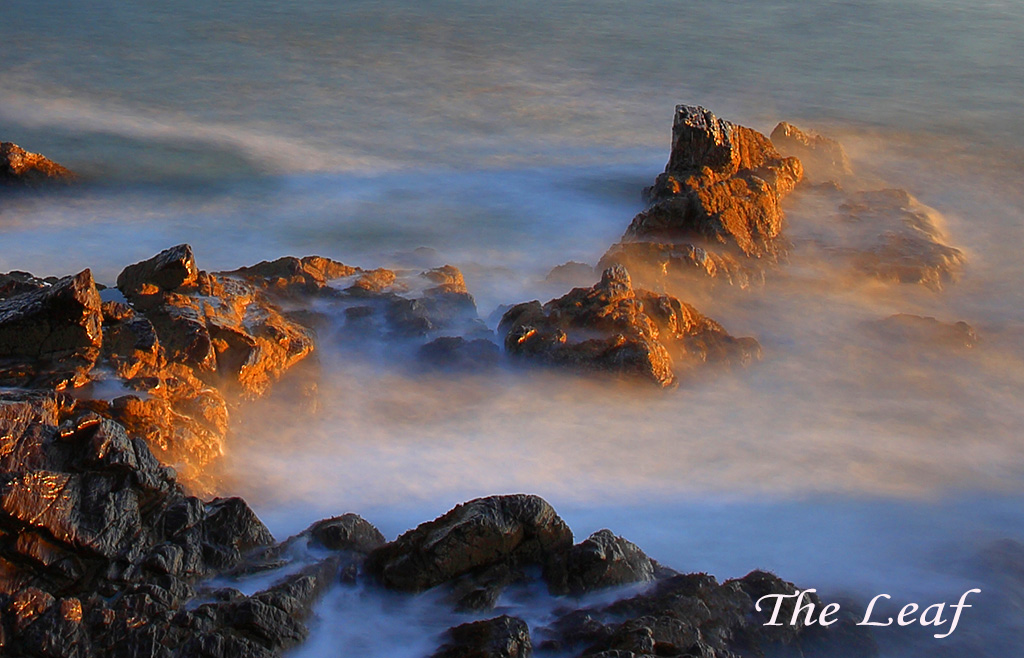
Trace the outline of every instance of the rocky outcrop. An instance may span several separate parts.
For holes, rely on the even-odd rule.
[[[777,257],[785,248],[781,235],[784,216],[780,204],[781,199],[792,191],[804,174],[800,160],[781,156],[767,137],[753,130],[721,119],[702,107],[680,105],[676,108],[670,158],[665,170],[648,191],[650,206],[634,218],[620,242],[612,247],[602,260],[600,267],[623,264],[650,280],[670,275],[724,278],[735,284],[745,285],[760,271],[756,259]],[[635,243],[652,243],[648,246],[635,247]]]
[[[529,658],[532,654],[532,645],[527,624],[520,619],[504,615],[493,619],[471,622],[449,629],[445,635],[443,644],[430,658]]]
[[[411,592],[422,591],[471,572],[501,564],[545,564],[553,555],[572,546],[572,533],[548,503],[536,496],[516,495],[483,498],[464,503],[435,520],[421,525],[371,553],[367,565],[369,571],[386,587]]]
[[[782,220],[779,200],[791,191],[802,177],[802,166],[796,158],[783,158],[766,137],[751,129],[720,119],[702,107],[679,105],[676,109],[670,158],[665,170],[651,190],[652,206],[634,219],[626,233],[626,240],[650,239],[657,241],[667,238],[677,242],[695,238],[736,247],[746,256],[762,256],[774,254],[780,248],[775,239],[781,234]]]
[[[662,386],[671,386],[678,376],[708,362],[745,364],[760,357],[760,347],[753,338],[733,338],[716,322],[704,316],[691,306],[671,297],[633,288],[629,274],[622,266],[614,266],[603,273],[601,281],[590,289],[579,288],[544,305],[534,301],[512,307],[501,320],[499,331],[504,337],[506,351],[513,356],[534,362],[586,371],[600,371],[647,380]]]
[[[843,146],[836,140],[820,135],[807,133],[787,122],[780,122],[772,132],[770,138],[772,143],[781,154],[798,158],[802,164],[808,180],[813,182],[840,181],[852,173],[850,161]]]
[[[0,142],[0,185],[33,186],[53,182],[67,182],[75,179],[76,175],[66,168],[39,154],[28,152],[12,142]]]
[[[589,538],[560,555],[551,564],[545,574],[551,592],[560,595],[567,594],[577,596],[599,589],[632,583],[654,580],[657,565],[635,544],[605,529],[594,533]]]

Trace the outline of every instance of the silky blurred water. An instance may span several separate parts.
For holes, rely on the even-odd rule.
[[[843,140],[866,187],[904,187],[944,216],[950,241],[969,257],[962,279],[942,292],[856,280],[797,257],[755,292],[673,290],[739,335],[755,335],[765,348],[765,361],[751,370],[710,375],[665,393],[543,372],[436,378],[357,356],[333,339],[322,340],[321,412],[311,416],[270,400],[240,412],[224,465],[223,492],[247,497],[280,538],[323,516],[359,511],[392,536],[473,496],[521,490],[546,496],[582,536],[607,525],[670,566],[733,578],[761,566],[824,592],[954,599],[971,586],[982,586],[986,612],[963,620],[958,644],[888,638],[885,655],[931,655],[938,650],[1000,656],[1020,643],[1019,582],[978,560],[995,540],[1022,539],[1024,279],[1019,104],[1024,74],[1024,5],[1013,2],[516,2],[145,1],[132,3],[5,0],[0,8],[0,138],[47,155],[84,175],[83,187],[0,200],[0,267],[50,276],[89,267],[109,285],[123,266],[181,242],[191,243],[204,270],[227,269],[282,255],[316,253],[366,267],[406,264],[418,246],[462,268],[484,318],[502,304],[559,295],[569,287],[543,281],[549,268],[570,260],[594,264],[641,207],[640,192],[665,165],[674,104],[694,103],[767,133],[782,119]],[[420,655],[454,618],[426,601],[395,603],[337,589],[321,607],[313,638],[300,655]],[[864,327],[899,311],[970,322],[982,339],[971,353],[950,355],[909,343],[884,343]],[[786,232],[800,240],[822,220],[793,201]],[[519,601],[508,609],[537,616],[553,604],[537,593]],[[383,641],[399,627],[417,640]],[[371,630],[354,640],[338,628]]]

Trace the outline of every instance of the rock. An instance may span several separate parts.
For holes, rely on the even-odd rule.
[[[351,267],[330,259],[318,256],[308,256],[303,258],[285,257],[272,261],[263,261],[255,265],[231,271],[216,273],[221,276],[243,279],[273,294],[287,296],[318,294],[328,294],[333,291],[328,285],[329,281],[355,275],[363,271],[358,268]]]
[[[39,154],[27,152],[16,144],[9,142],[0,142],[0,184],[32,186],[52,182],[69,182],[76,179],[76,175],[71,171]]]
[[[102,322],[101,301],[89,269],[76,275],[63,278],[50,285],[7,297],[0,302],[0,382],[57,389],[80,386],[88,382],[90,373],[99,355],[102,342]]]
[[[29,273],[20,271],[12,271],[5,274],[0,274],[0,300],[22,293],[36,291],[49,286],[58,281],[58,278],[41,279],[34,276]]]
[[[885,338],[889,340],[909,341],[937,347],[958,350],[970,349],[976,345],[978,338],[973,328],[965,322],[961,321],[950,323],[940,321],[933,317],[926,317],[910,314],[896,314],[877,322],[874,328]]]
[[[574,546],[558,558],[544,574],[552,593],[558,595],[568,594],[576,596],[600,589],[626,584],[654,580],[656,564],[636,545],[605,529],[594,533],[588,539]]]
[[[763,282],[764,274],[759,266],[729,253],[712,250],[689,243],[623,242],[614,245],[605,253],[598,265],[602,270],[618,265],[625,267],[628,271],[641,273],[641,280],[657,281],[670,277],[692,277],[721,281],[742,288],[748,288],[753,282]]]
[[[428,289],[427,293],[439,293],[468,294],[463,275],[459,269],[451,265],[443,265],[445,266],[431,269],[421,273],[421,276],[436,285],[434,288]]]
[[[956,280],[965,261],[964,253],[946,244],[941,215],[900,188],[860,192],[840,197],[832,229],[834,234],[823,245],[833,256],[846,259],[855,270],[891,283],[916,283],[938,290],[945,284]]]
[[[372,552],[367,560],[367,569],[387,588],[413,592],[425,590],[475,570],[503,563],[518,564],[545,564],[553,555],[572,546],[572,533],[547,502],[537,496],[511,495],[477,499],[460,505],[434,521],[422,524]]]
[[[670,275],[710,277],[745,286],[760,268],[747,264],[750,259],[775,258],[784,251],[786,246],[781,234],[784,216],[779,201],[793,190],[804,174],[800,160],[781,156],[768,138],[754,130],[725,121],[702,107],[678,105],[675,113],[671,154],[665,171],[646,192],[651,204],[634,218],[621,241],[606,253],[598,267],[606,268],[616,264],[627,265],[645,280],[653,282]],[[656,246],[632,246],[650,242]]]
[[[493,619],[466,623],[448,630],[444,637],[444,644],[433,654],[431,658],[529,658],[532,654],[532,645],[527,624],[519,618],[503,615]]]
[[[787,655],[829,655],[828,651],[842,650],[844,656],[876,656],[878,651],[865,629],[856,627],[851,613],[846,613],[837,624],[826,629],[799,625],[763,626],[769,617],[754,609],[754,602],[767,593],[793,594],[796,587],[771,574],[755,571],[741,579],[719,584],[714,577],[704,574],[678,575],[659,581],[647,592],[603,606],[564,613],[543,633],[551,638],[541,645],[540,649],[608,656],[651,655],[680,656],[702,656],[763,655],[782,650]],[[792,611],[792,600],[787,600],[790,615]]]
[[[776,149],[784,155],[798,158],[803,165],[809,180],[821,182],[832,180],[841,180],[852,173],[850,162],[845,150],[839,142],[833,139],[819,135],[811,135],[786,122],[780,122],[771,133],[771,140]]]
[[[306,530],[303,534],[307,534],[316,544],[333,551],[352,551],[357,553],[368,554],[386,543],[386,539],[378,529],[358,515],[351,513],[319,521]]]
[[[183,288],[194,288],[198,282],[198,271],[191,247],[185,243],[168,249],[149,259],[126,267],[117,278],[117,287],[128,299],[137,299],[141,295],[159,292],[171,292]]]
[[[380,293],[384,291],[395,284],[396,278],[396,274],[391,270],[381,268],[361,273],[348,291],[356,293],[368,292],[373,293]]]
[[[499,347],[491,341],[486,339],[479,339],[467,340],[462,337],[440,337],[420,347],[417,354],[419,361],[428,367],[446,370],[471,372],[491,369],[499,365],[501,356]]]
[[[506,313],[499,326],[499,333],[504,335],[506,351],[511,355],[538,363],[567,367],[583,371],[603,371],[647,380],[662,386],[670,386],[676,382],[675,370],[688,371],[709,361],[745,364],[760,357],[760,348],[752,338],[733,338],[717,323],[700,314],[696,309],[671,297],[633,289],[629,273],[620,265],[605,270],[599,283],[588,289],[579,288],[542,306],[536,301],[515,306]]]
[[[650,192],[654,205],[635,218],[626,233],[626,239],[700,238],[737,247],[747,256],[770,255],[778,249],[775,241],[781,231],[782,217],[778,201],[791,191],[802,177],[802,167],[797,159],[781,157],[767,138],[753,130],[722,120],[702,107],[678,105],[674,121],[672,151],[666,169]]]
[[[595,274],[595,268],[589,265],[575,261],[569,261],[553,268],[546,276],[544,282],[559,285],[570,285],[574,286],[583,285],[592,280]],[[606,269],[599,266],[599,269]]]

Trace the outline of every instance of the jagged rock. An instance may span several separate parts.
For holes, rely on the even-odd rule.
[[[383,268],[379,268],[374,270],[364,272],[358,276],[356,280],[348,290],[354,293],[380,293],[394,285],[397,277],[394,271]]]
[[[351,551],[364,554],[368,554],[386,543],[386,539],[377,528],[358,515],[351,513],[319,521],[314,524],[302,534],[307,535],[318,545],[333,551]]]
[[[43,279],[34,276],[29,273],[20,271],[12,271],[5,274],[0,274],[0,300],[23,293],[35,291],[49,286],[55,283],[59,280],[56,276]]]
[[[748,257],[775,254],[782,223],[779,199],[791,191],[802,176],[802,167],[797,159],[781,157],[767,138],[756,131],[722,120],[702,107],[678,105],[675,114],[671,155],[665,171],[650,192],[655,204],[635,218],[626,233],[626,239],[702,238],[714,242],[736,246]]]
[[[717,277],[740,286],[747,285],[760,268],[746,263],[750,259],[777,257],[786,247],[781,234],[784,216],[779,202],[804,176],[800,160],[781,156],[767,137],[753,130],[721,119],[702,107],[678,105],[675,113],[671,153],[665,171],[646,192],[651,204],[634,218],[622,239],[606,253],[598,267],[606,268],[619,263],[631,268],[645,280],[656,281],[668,275]],[[634,243],[655,243],[649,248]]]
[[[573,611],[562,615],[543,633],[550,638],[540,645],[540,649],[607,656],[703,656],[764,655],[773,651],[784,651],[788,655],[818,655],[818,651],[842,649],[842,656],[877,656],[877,649],[866,630],[857,627],[851,613],[846,613],[836,625],[828,627],[796,625],[764,626],[769,616],[755,610],[754,602],[768,593],[793,594],[796,586],[771,574],[755,571],[741,579],[718,583],[714,577],[704,574],[679,575],[659,581],[648,592],[604,606]],[[793,599],[785,599],[782,615],[792,615]]]
[[[578,596],[591,591],[619,585],[654,580],[657,565],[636,545],[605,529],[594,533],[588,539],[574,546],[556,559],[544,574],[552,593],[558,595],[567,594]]]
[[[324,588],[337,579],[339,561],[334,558],[315,563],[249,598],[241,595],[190,609],[184,605],[195,593],[192,584],[219,571],[239,567],[246,553],[272,543],[271,534],[241,499],[218,499],[206,504],[184,493],[170,470],[162,467],[142,440],[129,436],[119,424],[78,409],[76,400],[59,394],[25,391],[0,393],[0,529],[0,622],[5,650],[15,655],[77,656],[83,658],[108,654],[116,646],[115,655],[195,655],[194,651],[212,649],[224,656],[272,656],[307,637],[301,621]]]
[[[798,158],[803,165],[808,179],[820,182],[831,180],[841,180],[852,173],[850,161],[842,145],[836,140],[820,135],[811,135],[786,122],[780,122],[771,133],[770,139],[777,150],[784,155]]]
[[[101,300],[89,269],[76,275],[63,278],[50,285],[10,296],[0,301],[0,381],[9,385],[25,385],[59,389],[80,386],[86,383],[99,355],[102,342],[102,323]]]
[[[432,368],[460,371],[479,371],[496,367],[500,361],[500,350],[494,342],[483,338],[470,340],[460,337],[440,337],[420,347],[417,354],[421,363]]]
[[[965,322],[961,321],[950,323],[940,321],[933,317],[926,317],[910,314],[896,314],[877,322],[875,328],[882,336],[890,340],[912,341],[926,345],[959,350],[972,348],[977,342],[978,338],[973,328]]]
[[[76,175],[66,168],[39,154],[28,152],[12,142],[0,142],[0,184],[34,185],[53,182],[68,182],[75,179]]]
[[[423,591],[472,571],[502,563],[529,564],[544,564],[555,554],[572,545],[572,533],[547,502],[537,496],[511,495],[477,499],[460,505],[437,519],[423,524],[372,552],[366,566],[386,587],[407,591]]]
[[[589,289],[578,288],[542,306],[536,301],[517,305],[504,314],[498,332],[504,334],[505,348],[511,355],[541,363],[587,370],[605,371],[645,379],[664,386],[676,383],[675,370],[686,371],[708,361],[747,363],[759,357],[760,349],[754,338],[733,338],[717,323],[702,315],[692,307],[672,297],[633,289],[629,273],[620,265],[605,270],[600,282]]]
[[[529,658],[532,654],[532,645],[527,624],[519,618],[503,615],[493,619],[466,623],[448,630],[444,637],[444,644],[433,654],[431,658]]]

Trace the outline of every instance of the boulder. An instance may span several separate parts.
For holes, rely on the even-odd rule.
[[[978,343],[978,336],[970,325],[962,321],[953,323],[940,321],[933,317],[927,317],[911,314],[895,314],[875,323],[873,329],[888,341],[909,341],[921,345],[953,350],[968,350]]]
[[[100,297],[89,269],[74,276],[65,277],[53,283],[0,300],[0,381],[12,385],[24,385],[58,389],[80,386],[89,381],[89,374],[99,356],[102,343],[102,314]]]
[[[532,646],[528,626],[523,620],[505,615],[496,618],[466,623],[448,630],[443,637],[444,644],[433,654],[431,658],[529,658],[532,654]]]
[[[126,267],[117,278],[117,287],[129,299],[137,299],[143,295],[161,292],[171,292],[182,288],[193,289],[198,283],[198,272],[191,246],[184,243],[166,250],[149,259]]]
[[[422,524],[372,552],[367,560],[367,569],[387,588],[415,592],[425,590],[473,571],[499,564],[545,564],[551,557],[572,545],[572,533],[548,503],[537,496],[521,495],[484,497],[462,504],[433,521]]]
[[[657,565],[636,545],[605,529],[594,533],[584,541],[574,546],[556,559],[544,574],[552,594],[578,596],[595,590],[632,583],[654,580]]]
[[[386,539],[378,529],[357,514],[350,513],[344,515],[322,520],[314,524],[302,534],[308,536],[317,545],[333,551],[350,551],[364,554],[368,554],[386,543]]]
[[[516,305],[506,312],[499,325],[499,333],[504,335],[505,349],[511,356],[535,362],[586,371],[602,371],[649,381],[664,387],[676,384],[676,371],[687,372],[707,362],[746,364],[760,357],[760,347],[753,338],[733,338],[717,323],[704,316],[691,306],[672,297],[634,289],[628,272],[621,265],[604,270],[601,281],[591,288],[578,288],[542,306],[538,301]]]
[[[840,181],[852,173],[850,161],[842,145],[836,140],[820,135],[807,133],[787,122],[780,122],[772,132],[770,138],[772,143],[781,154],[798,158],[803,165],[808,180],[817,182]]]
[[[303,258],[283,257],[273,261],[263,261],[255,265],[218,273],[217,274],[224,277],[243,279],[273,294],[284,296],[328,294],[334,292],[328,285],[331,280],[353,276],[361,272],[361,268],[351,267],[330,259],[318,256],[308,256]]]
[[[75,179],[76,175],[66,168],[37,153],[28,152],[12,142],[0,142],[0,184],[30,186],[54,182],[68,182]]]

